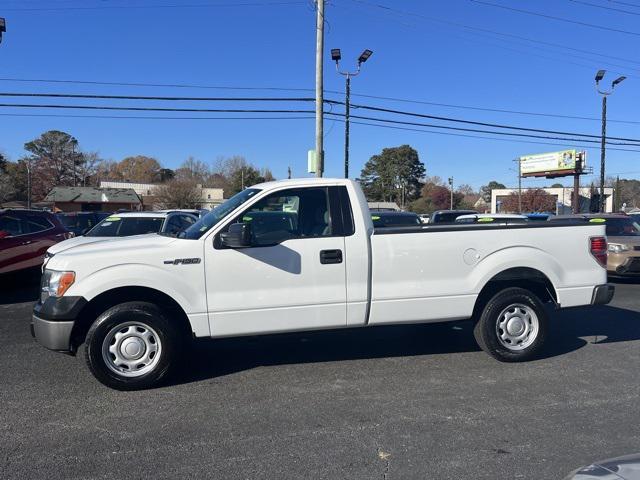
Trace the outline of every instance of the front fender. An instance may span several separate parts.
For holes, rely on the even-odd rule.
[[[167,295],[177,302],[188,316],[197,315],[206,315],[206,295],[204,283],[204,274],[201,264],[164,267],[145,264],[127,263],[128,264],[113,265],[91,272],[86,276],[79,275],[75,282],[66,293],[70,296],[82,296],[88,301],[105,292],[117,288],[134,286],[155,289]],[[178,279],[176,276],[178,267],[180,270]]]

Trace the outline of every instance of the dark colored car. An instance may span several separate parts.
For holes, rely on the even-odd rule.
[[[553,215],[554,214],[548,213],[538,212],[534,212],[532,213],[527,213],[523,214],[530,220],[528,221],[546,221],[550,219]]]
[[[54,214],[48,212],[32,210],[8,209],[10,210],[0,210],[0,273],[7,273],[39,266],[43,263],[44,254],[49,247],[61,241],[72,237],[73,233],[67,231]]]
[[[430,224],[445,223],[455,223],[456,218],[462,215],[477,214],[478,212],[471,210],[438,210],[431,215]]]
[[[372,219],[374,227],[375,228],[418,226],[422,225],[420,218],[417,214],[409,212],[386,211],[372,212]]]
[[[108,212],[65,212],[63,213],[57,213],[56,215],[65,228],[69,231],[74,233],[76,237],[83,235],[96,225],[112,214]]]

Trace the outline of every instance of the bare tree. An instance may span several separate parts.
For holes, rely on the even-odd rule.
[[[15,197],[16,191],[11,178],[6,172],[0,170],[0,202],[5,202],[11,200]]]
[[[175,172],[175,178],[182,180],[190,180],[204,185],[207,184],[211,175],[210,167],[206,163],[189,156]]]
[[[157,197],[156,206],[162,209],[187,208],[199,208],[201,200],[201,191],[196,185],[195,181],[173,179],[155,188],[154,194]]]

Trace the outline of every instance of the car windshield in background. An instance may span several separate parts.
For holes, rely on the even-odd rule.
[[[394,213],[386,214],[382,212],[377,213],[372,215],[373,224],[375,228],[388,227],[411,226],[421,225],[422,223],[417,215],[413,214],[398,214]]]
[[[156,217],[146,216],[143,217],[121,216],[114,215],[107,218],[97,225],[85,235],[88,237],[119,237],[153,233],[159,232],[163,224],[165,217],[163,216]]]
[[[198,239],[208,231],[221,220],[234,210],[254,196],[261,190],[257,189],[245,189],[230,198],[198,220],[198,221],[178,235],[178,238],[193,239]]]
[[[66,229],[78,235],[79,235],[91,228],[100,220],[110,215],[108,213],[104,214],[99,213],[94,215],[92,214],[57,214],[58,219]]]
[[[606,218],[606,236],[640,236],[640,224],[632,218]]]

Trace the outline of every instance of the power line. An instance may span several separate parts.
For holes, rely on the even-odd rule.
[[[418,104],[437,106],[449,108],[454,108],[501,113],[543,117],[572,119],[596,121],[600,122],[602,118],[596,117],[589,117],[557,114],[534,112],[521,111],[505,109],[500,109],[463,105],[443,103],[406,99],[401,98],[352,93],[351,96],[399,102],[405,103]],[[640,121],[614,120],[607,119],[607,122],[611,122],[629,124],[640,124]]]
[[[593,138],[600,138],[600,135],[595,135],[551,130],[522,127],[518,127],[509,125],[467,120],[457,118],[437,116],[384,108],[357,104],[351,104],[352,108],[361,108],[363,109],[410,116],[460,123],[476,125],[497,128],[527,131],[543,133],[566,135],[575,135]],[[636,139],[619,137],[607,137],[611,139],[636,142],[640,142],[640,139]]]
[[[175,112],[195,112],[210,113],[214,112],[241,113],[312,113],[312,110],[287,109],[231,109],[152,107],[111,106],[51,104],[6,104],[0,104],[0,107],[28,108],[67,109],[102,110],[132,111]],[[576,136],[596,139],[600,140],[600,136],[591,134],[524,127],[502,124],[475,121],[449,117],[439,116],[359,104],[352,104],[352,107],[361,109],[414,117],[495,128],[567,136]],[[112,95],[57,94],[16,94],[0,92],[0,96],[29,96],[46,97],[50,96],[66,98],[135,99],[153,100],[166,99],[172,100],[195,99],[205,100],[213,98],[224,100],[238,100],[237,98],[221,97],[159,97]],[[640,142],[640,139],[610,136],[608,140],[617,140],[629,142]],[[325,102],[331,105],[344,105],[344,102],[326,99]],[[262,100],[257,98],[251,98],[251,100]],[[303,99],[308,102],[314,99]],[[521,133],[516,136],[526,136]]]
[[[242,87],[187,84],[134,83],[128,82],[109,82],[74,80],[36,79],[8,78],[0,78],[0,81],[32,83],[86,84],[91,85],[147,87],[189,88],[200,89],[245,90],[258,91],[262,90],[269,91],[315,91],[310,88],[262,87]],[[535,112],[491,108],[454,104],[442,103],[403,98],[374,95],[352,93],[353,96],[406,103],[429,105],[450,108],[465,109],[492,112],[544,117],[549,117],[596,121],[601,122],[600,118],[549,113]],[[608,122],[631,124],[640,124],[640,121],[608,119]],[[335,94],[343,94],[343,92],[328,90],[324,92]]]
[[[306,5],[305,1],[255,1],[253,2],[237,2],[209,4],[176,4],[154,5],[111,5],[89,6],[75,7],[71,6],[57,7],[38,7],[16,8],[3,8],[3,11],[22,12],[49,11],[76,11],[99,10],[134,9],[165,9],[188,8],[234,7],[257,6],[276,6],[299,5]]]
[[[23,97],[68,98],[99,99],[142,100],[173,101],[240,101],[244,102],[259,101],[285,101],[308,102],[314,102],[316,98],[308,97],[193,97],[171,96],[145,96],[123,95],[80,94],[56,93],[1,92],[0,97]]]
[[[315,116],[295,117],[208,117],[200,116],[196,117],[160,116],[136,116],[124,115],[120,116],[106,115],[85,115],[63,114],[29,114],[7,113],[0,113],[0,116],[7,117],[33,117],[68,118],[113,119],[156,120],[270,120],[284,120],[315,119]],[[350,123],[390,129],[459,137],[474,138],[492,141],[498,141],[514,143],[566,146],[566,143],[531,141],[533,140],[507,139],[477,135],[473,135],[438,131],[389,125],[384,125],[355,120]],[[618,151],[640,153],[640,150],[635,150],[622,148],[610,147],[608,149],[614,151]],[[576,147],[591,149],[596,148],[591,146],[578,144],[572,144]],[[333,121],[344,122],[344,119],[336,118]]]
[[[635,7],[636,8],[640,8],[640,4],[635,3],[625,2],[617,0],[608,0],[613,3],[618,4]]]
[[[568,0],[574,3],[593,7],[611,11],[614,11],[627,14],[636,15],[640,15],[640,12],[636,12],[623,9],[620,9],[592,3],[580,0]]]
[[[156,120],[287,120],[314,119],[316,116],[252,116],[244,117],[236,116],[212,117],[200,116],[196,117],[174,116],[133,116],[125,115],[121,116],[107,115],[84,115],[62,114],[29,114],[7,113],[0,113],[0,116],[13,117],[38,117],[61,118],[84,118],[107,119],[133,119]]]
[[[585,142],[599,144],[601,140],[591,140],[584,138],[570,138],[550,136],[536,135],[519,133],[503,132],[487,130],[466,128],[424,123],[403,121],[356,115],[349,115],[353,118],[395,124],[404,125],[419,126],[449,130],[458,131],[489,134],[494,135],[509,136],[529,138],[535,138],[553,140],[560,140],[568,142]],[[635,146],[640,147],[640,144],[632,143],[607,142],[606,144],[628,146]],[[329,115],[343,116],[343,114],[334,113]]]
[[[232,86],[201,85],[197,84],[184,84],[180,83],[176,84],[150,83],[120,82],[89,81],[83,80],[34,79],[14,78],[9,78],[3,77],[0,81],[32,83],[84,84],[89,85],[118,86],[151,87],[183,88],[202,89],[236,90],[271,91],[314,91],[313,89],[307,88],[262,87]]]
[[[407,131],[412,131],[416,132],[459,137],[483,139],[484,140],[508,142],[512,143],[535,144],[562,146],[566,146],[566,144],[554,142],[545,142],[526,140],[520,140],[499,138],[455,133],[443,132],[414,128],[384,125],[358,121],[351,121],[351,123],[356,124],[363,125]],[[640,153],[640,151],[636,150],[612,147],[609,147],[608,150]],[[576,147],[591,149],[597,149],[597,147],[587,145],[575,144],[573,145]],[[335,120],[342,122],[345,120],[339,119]]]
[[[226,113],[315,113],[315,110],[279,109],[207,109],[185,108],[142,107],[105,106],[71,105],[47,104],[4,104],[0,103],[0,107],[21,108],[39,108],[62,109],[106,110],[129,111],[147,111],[170,112],[196,112],[211,113],[215,112]]]
[[[503,32],[493,30],[456,22],[428,16],[415,12],[401,10],[365,0],[350,0],[352,2],[379,9],[405,16],[421,18],[430,21],[468,30],[476,31],[493,35],[497,35],[503,37],[521,40],[535,44],[545,45],[600,57],[613,59],[635,64],[640,65],[639,60],[615,56],[593,51],[541,40]],[[502,45],[501,48],[506,48]]]
[[[481,0],[470,0],[471,2],[491,7],[500,8],[511,11],[524,14],[550,19],[567,23],[575,24],[592,28],[626,34],[636,36],[640,36],[640,33],[617,29],[595,24],[549,15],[531,11],[488,2]]]

